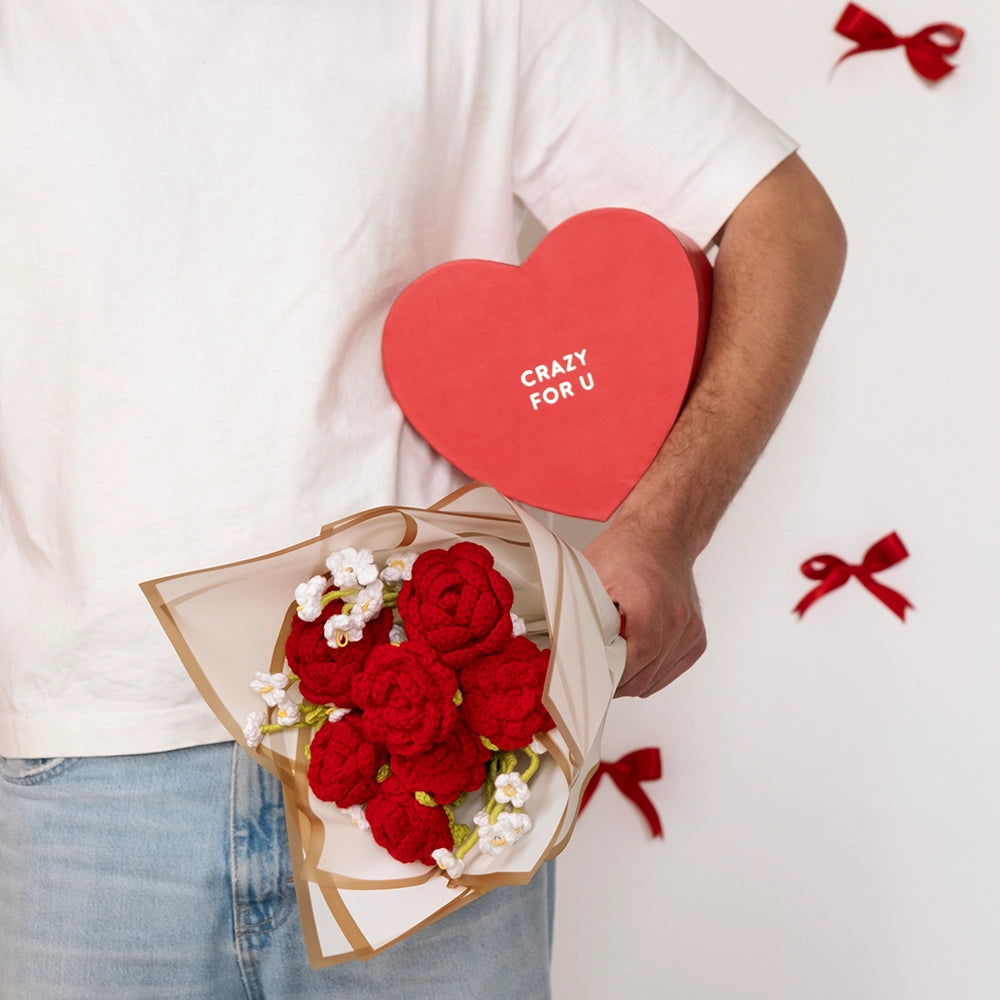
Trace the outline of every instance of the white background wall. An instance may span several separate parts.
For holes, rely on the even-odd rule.
[[[997,285],[1000,157],[1000,6],[993,0],[876,0],[868,7],[902,35],[945,20],[967,28],[955,74],[930,87],[912,71],[901,49],[852,57],[830,79],[830,67],[851,44],[831,30],[844,4],[814,0],[647,0],[720,71],[802,142],[802,155],[827,186],[849,229],[850,255],[845,281],[810,370],[785,422],[697,566],[709,632],[709,651],[698,666],[653,700],[615,703],[603,755],[610,760],[646,744],[662,748],[665,777],[647,787],[665,825],[665,840],[651,840],[640,815],[609,782],[600,787],[560,863],[555,972],[556,1000],[615,997],[697,1000],[979,1000],[1000,995],[1000,637],[999,534]],[[895,529],[911,557],[880,577],[917,605],[904,625],[855,581],[813,606],[801,622],[789,612],[811,585],[797,570],[803,559],[827,551],[856,563],[870,544]],[[568,525],[570,538],[583,540],[585,527]]]

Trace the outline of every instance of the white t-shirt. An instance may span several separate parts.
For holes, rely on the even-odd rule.
[[[399,289],[427,268],[458,256],[514,261],[517,218],[525,204],[548,226],[583,209],[615,204],[645,210],[706,244],[745,193],[794,147],[792,142],[705,68],[672,33],[631,0],[312,0],[306,3],[207,3],[202,0],[3,0],[0,10],[0,753],[17,757],[147,752],[228,738],[194,689],[137,586],[142,580],[268,552],[309,537],[328,521],[382,503],[428,504],[454,488],[457,474],[410,432],[380,376],[381,320]]]

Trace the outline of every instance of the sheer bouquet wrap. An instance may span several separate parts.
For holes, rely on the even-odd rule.
[[[499,885],[526,883],[542,863],[558,854],[570,838],[587,780],[599,764],[601,731],[626,658],[619,617],[594,570],[578,552],[490,487],[472,484],[425,510],[382,506],[325,526],[317,537],[271,555],[144,583],[142,588],[202,695],[231,735],[282,782],[297,891],[310,961],[316,966],[369,956]],[[497,609],[482,638],[458,641],[414,595],[413,559],[422,555],[425,586],[447,588],[450,572],[490,581],[483,602]],[[333,664],[339,649],[363,664],[364,679],[336,680],[328,670],[310,670],[308,649],[318,635],[326,642],[318,657]],[[473,768],[454,785],[459,727]],[[427,702],[406,702],[416,687],[441,690]],[[367,572],[355,576],[340,554],[355,553]],[[382,580],[371,611],[366,581],[377,572]],[[505,690],[503,677],[523,675],[527,689]],[[345,782],[341,762],[350,759],[352,780]]]

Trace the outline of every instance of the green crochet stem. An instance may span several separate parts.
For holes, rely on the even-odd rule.
[[[324,608],[333,601],[354,597],[361,593],[362,587],[351,587],[325,593],[321,599],[320,605]],[[383,605],[391,608],[396,606],[398,600],[399,588],[383,587],[382,593]],[[354,605],[345,603],[343,609],[344,614],[349,614]]]
[[[471,851],[478,841],[478,835],[477,831],[469,831],[469,827],[465,827],[466,835],[462,843],[458,843],[459,838],[455,836],[459,829],[458,824],[452,828],[452,833],[455,845],[453,852],[456,859],[461,860]]]
[[[527,783],[530,779],[537,771],[540,765],[540,755],[535,752],[530,746],[523,748],[523,752],[529,757],[529,765],[522,774],[522,779]]]
[[[487,769],[487,781],[484,787],[485,811],[488,815],[490,824],[494,824],[501,813],[507,809],[507,803],[497,802],[495,795],[496,778],[500,775],[512,773],[517,767],[517,753],[512,751],[497,751],[490,760]],[[455,847],[453,852],[456,859],[462,860],[478,843],[478,829],[473,831],[454,822],[453,814],[448,812]],[[520,749],[529,759],[528,765],[521,774],[522,780],[527,784],[537,771],[540,765],[540,756],[529,746]],[[522,812],[520,808],[514,807],[513,812]],[[485,794],[486,789],[490,789],[489,796]],[[461,836],[457,835],[463,831]]]
[[[265,735],[281,732],[285,730],[303,728],[317,728],[329,718],[338,708],[333,705],[316,705],[310,702],[304,701],[299,704],[300,718],[298,722],[288,725],[269,723],[260,726],[260,732]],[[306,760],[310,759],[310,744],[305,747]],[[292,675],[292,679],[297,680],[298,678]]]
[[[453,809],[449,806],[442,806],[449,820],[449,826],[453,841],[453,845],[459,844],[465,841],[470,835],[470,829],[468,825],[457,822],[454,815]],[[455,801],[452,805],[457,805],[464,800],[465,793],[462,793]]]

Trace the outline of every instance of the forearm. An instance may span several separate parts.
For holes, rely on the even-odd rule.
[[[723,232],[714,273],[712,311],[702,366],[684,410],[652,465],[622,506],[614,520],[631,523],[654,544],[656,539],[682,546],[693,558],[707,543],[717,523],[774,430],[798,384],[839,282],[846,250],[843,229],[825,193],[798,158],[792,156],[761,182],[732,215]]]
[[[672,681],[697,660],[707,645],[691,566],[771,435],[798,384],[839,282],[845,255],[844,231],[825,193],[798,158],[788,158],[748,195],[726,223],[715,266],[712,309],[702,367],[679,419],[655,459],[603,531],[584,551],[625,616],[628,659],[618,694],[648,696]]]

